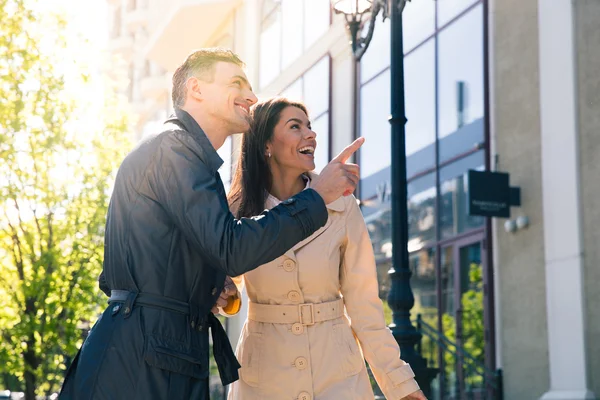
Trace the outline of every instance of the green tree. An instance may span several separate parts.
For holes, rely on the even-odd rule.
[[[82,341],[83,327],[95,320],[104,301],[97,287],[97,277],[101,269],[103,254],[103,229],[114,173],[129,146],[128,120],[121,103],[108,86],[98,82],[74,55],[73,45],[81,44],[80,38],[64,37],[67,21],[36,8],[40,3],[23,0],[0,0],[0,142],[0,378],[7,389],[25,391],[27,400],[59,390],[67,366]],[[77,88],[85,97],[78,96],[70,88]]]

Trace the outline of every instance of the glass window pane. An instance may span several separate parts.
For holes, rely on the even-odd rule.
[[[431,0],[421,0],[407,3],[403,11],[403,45],[405,54],[434,33],[435,29],[435,1]]]
[[[326,166],[329,161],[329,112],[321,115],[318,119],[311,121],[312,129],[317,135],[317,147],[315,153],[315,172],[318,173]]]
[[[474,229],[482,227],[485,221],[485,217],[475,216],[470,216],[467,214],[468,206],[468,186],[467,171],[470,169],[484,170],[484,151],[480,151],[446,167],[440,169],[440,186],[441,204],[440,223],[442,239],[449,238],[461,233]]]
[[[260,87],[264,87],[274,80],[278,75],[280,71],[281,41],[281,16],[280,12],[276,11],[263,21],[262,26],[262,31],[260,37],[260,57],[259,80]]]
[[[367,81],[386,68],[390,65],[390,24],[388,18],[384,23],[378,18],[374,31],[374,35],[366,52],[362,58],[360,67],[361,81],[363,83]]]
[[[317,117],[324,112],[328,110],[329,106],[329,84],[330,80],[329,67],[329,57],[327,56],[322,59],[304,74],[304,101],[308,109],[311,118]]]
[[[438,6],[438,26],[442,27],[459,14],[477,1],[478,0],[437,0]]]
[[[228,192],[231,181],[232,152],[232,142],[231,137],[227,137],[223,145],[217,152],[224,162],[220,169],[218,171],[220,175],[224,185],[226,193]]]
[[[390,137],[390,125],[388,121],[388,117],[390,112],[390,74],[388,70],[361,88],[360,111],[360,134],[367,140],[364,146],[360,148],[361,170],[361,174],[362,178],[366,178],[375,173],[391,165]]]
[[[411,310],[411,315],[416,315],[420,314],[424,322],[432,326],[437,329],[438,317],[436,280],[435,255],[435,247],[429,248],[422,248],[409,254],[409,263],[412,274],[411,279],[411,286],[413,290],[415,300],[415,304]]]
[[[409,251],[416,251],[424,247],[426,243],[435,240],[435,215],[436,201],[435,174],[432,173],[411,181],[407,184],[408,200],[409,238],[408,247]]]
[[[312,45],[328,31],[330,23],[330,2],[322,0],[304,0],[305,7],[304,12],[304,49],[308,49]],[[295,1],[301,2],[298,0],[290,0]]]
[[[302,77],[295,81],[282,92],[281,91],[281,96],[285,97],[291,100],[302,102],[304,101],[303,94],[303,81]]]
[[[438,100],[439,110],[439,136],[442,140],[440,144],[441,161],[471,149],[475,144],[483,141],[483,126],[482,122],[484,110],[483,97],[483,31],[482,6],[478,6],[439,34],[439,96]]]
[[[303,25],[303,6],[302,1],[296,0],[282,0],[281,4],[282,26],[282,43],[281,41],[282,68],[284,69],[299,57],[302,53],[303,47],[302,36],[298,33],[302,31]]]
[[[435,67],[434,63],[435,53],[435,48],[433,39],[405,58],[405,89],[407,122],[406,129],[407,174],[409,178],[419,172],[431,167],[435,164]]]

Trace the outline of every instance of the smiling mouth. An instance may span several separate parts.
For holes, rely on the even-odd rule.
[[[298,150],[298,152],[304,155],[309,155],[314,156],[314,154],[315,148],[311,146],[306,146]]]
[[[239,105],[239,104],[235,106],[237,107],[244,111],[245,114],[248,114],[249,112],[249,108],[247,106]]]

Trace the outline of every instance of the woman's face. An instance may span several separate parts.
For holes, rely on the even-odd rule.
[[[301,109],[294,106],[288,106],[281,112],[279,121],[275,127],[272,140],[267,145],[267,158],[269,152],[271,156],[268,160],[272,168],[276,167],[301,174],[315,169],[314,154],[316,147],[316,133],[311,130],[311,126],[307,116]]]

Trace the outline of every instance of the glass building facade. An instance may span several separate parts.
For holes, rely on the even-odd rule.
[[[484,218],[469,216],[467,210],[468,188],[467,171],[485,169],[487,154],[484,90],[484,1],[457,0],[453,1],[421,1],[408,3],[403,12],[405,102],[407,122],[406,132],[407,179],[410,268],[412,272],[411,285],[416,299],[410,317],[421,315],[423,321],[463,347],[483,364],[494,350],[488,332],[493,311],[487,305],[483,289],[486,283],[486,222]],[[361,62],[360,69],[360,135],[366,137],[368,145],[361,148],[361,204],[376,254],[381,299],[386,300],[391,284],[388,273],[392,266],[391,220],[391,153],[386,150],[391,148],[391,131],[388,119],[390,111],[390,25],[379,20],[372,41]],[[460,378],[454,365],[447,365],[434,384],[437,393],[451,393]],[[435,358],[444,356],[440,353],[429,355]]]

